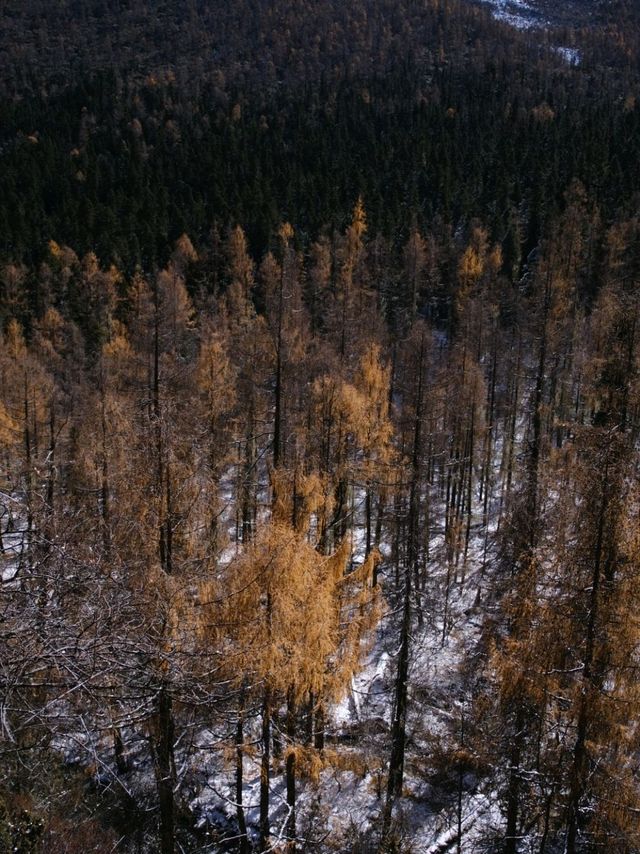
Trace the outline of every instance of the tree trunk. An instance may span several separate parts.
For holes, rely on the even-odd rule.
[[[275,397],[273,455],[273,462],[274,470],[282,463],[282,448],[281,444],[282,430],[283,364],[283,355],[282,351],[283,341],[284,282],[286,257],[286,250],[282,260],[279,290],[276,349],[276,372],[274,393]]]
[[[102,460],[101,483],[101,509],[103,536],[103,547],[105,552],[105,556],[109,557],[111,550],[111,518],[109,474],[109,465],[107,449],[107,433],[106,410],[105,394],[104,385],[101,383],[101,418]]]
[[[515,730],[512,735],[512,742],[509,757],[509,769],[507,795],[505,844],[505,854],[517,854],[518,832],[518,822],[520,803],[520,791],[521,759],[523,744],[523,738],[525,721],[522,707],[519,705],[516,711]]]
[[[287,803],[289,812],[286,829],[286,834],[288,841],[288,851],[292,852],[296,850],[296,813],[295,754],[294,750],[295,740],[295,725],[296,707],[293,690],[290,690],[287,702],[287,722],[286,726],[288,745],[286,760],[286,781]]]
[[[405,585],[400,647],[395,688],[394,711],[391,734],[391,754],[390,758],[386,801],[383,819],[383,843],[389,833],[393,808],[396,799],[402,795],[406,734],[409,653],[411,624],[411,567],[407,564],[405,571]]]
[[[173,745],[173,729],[172,702],[167,687],[163,685],[158,696],[156,749],[157,779],[160,813],[160,854],[175,854],[174,802]]]
[[[410,487],[407,550],[404,575],[404,595],[400,639],[400,647],[394,697],[394,710],[391,734],[391,750],[386,801],[383,819],[383,843],[387,836],[390,828],[394,802],[402,793],[404,769],[408,696],[408,674],[411,631],[412,603],[412,578],[417,571],[418,559],[418,524],[419,508],[418,504],[422,454],[422,436],[424,368],[424,333],[421,337],[416,393],[415,417],[412,456],[412,478]]]
[[[236,769],[235,780],[236,812],[239,834],[239,844],[238,846],[239,854],[247,854],[248,850],[248,842],[247,829],[243,803],[243,780],[244,736],[243,730],[244,718],[244,701],[242,697],[239,702],[238,715],[236,724],[235,743]]]
[[[270,751],[271,729],[271,703],[270,690],[266,688],[263,702],[262,717],[262,751],[260,785],[260,812],[259,821],[260,851],[264,851],[267,847],[270,833],[269,812],[270,788]]]
[[[587,622],[580,700],[576,729],[576,739],[573,752],[573,762],[568,810],[568,817],[565,850],[565,854],[575,854],[580,820],[580,805],[586,791],[588,771],[588,759],[587,736],[591,713],[591,694],[594,688],[598,688],[595,663],[596,647],[596,633],[599,620],[603,550],[606,517],[609,500],[608,465],[606,465],[602,474],[602,494],[599,511]]]
[[[547,349],[547,319],[550,303],[551,284],[548,278],[545,293],[542,318],[542,331],[538,356],[538,365],[533,399],[532,438],[530,443],[526,471],[523,541],[517,553],[514,572],[529,572],[528,566],[534,552],[538,526],[538,473],[541,449],[542,429],[542,409]],[[505,854],[516,854],[518,837],[518,821],[520,809],[520,794],[521,760],[524,743],[525,716],[520,700],[517,696],[514,701],[517,706],[510,758],[505,839]],[[517,625],[509,633],[517,635],[519,631]]]

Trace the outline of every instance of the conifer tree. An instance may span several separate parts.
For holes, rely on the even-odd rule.
[[[380,598],[371,581],[378,555],[375,551],[358,569],[347,571],[351,550],[347,538],[333,555],[320,552],[309,527],[322,502],[317,475],[296,475],[299,500],[294,507],[291,481],[282,468],[273,471],[276,500],[270,520],[229,568],[230,585],[222,598],[220,617],[209,619],[225,627],[236,680],[261,687],[262,743],[260,812],[260,848],[269,846],[272,718],[280,702],[288,704],[287,742],[285,761],[288,808],[287,837],[295,846],[296,764],[314,763],[312,748],[304,748],[297,737],[296,710],[312,701],[325,705],[340,698],[348,689],[365,649],[363,642],[379,618]],[[204,587],[201,596],[203,601],[215,604],[211,586]]]

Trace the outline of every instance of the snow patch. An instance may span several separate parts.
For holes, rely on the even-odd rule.
[[[496,19],[504,22],[515,28],[523,30],[532,28],[540,24],[537,18],[537,11],[525,0],[483,0],[493,8],[493,15]]]
[[[581,60],[581,55],[579,49],[563,46],[557,46],[553,50],[558,55],[570,66],[576,66],[580,64]]]

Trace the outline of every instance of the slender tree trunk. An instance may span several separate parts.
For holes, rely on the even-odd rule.
[[[419,596],[419,564],[420,486],[422,466],[423,401],[424,371],[424,332],[421,337],[416,395],[416,401],[413,444],[411,466],[411,479],[409,501],[407,550],[407,564],[413,574],[416,592]],[[419,623],[422,624],[422,611],[419,599],[417,603]]]
[[[157,778],[160,812],[160,854],[175,854],[175,833],[174,798],[173,791],[175,782],[173,772],[173,729],[172,702],[167,687],[163,685],[160,690],[158,697],[156,750],[157,768]]]
[[[408,565],[404,572],[405,586],[401,630],[401,638],[394,695],[394,712],[391,731],[391,754],[390,758],[386,801],[383,822],[383,839],[389,832],[393,806],[396,799],[402,795],[406,734],[408,685],[408,672],[411,624],[411,571]]]
[[[107,448],[107,437],[106,406],[104,385],[101,383],[101,433],[102,455],[101,488],[101,509],[103,536],[103,547],[105,552],[105,556],[109,557],[111,550],[111,518],[109,474],[109,464]]]
[[[461,761],[459,765],[458,778],[457,807],[457,833],[456,846],[457,854],[462,854],[462,818],[463,812],[462,808],[463,794],[463,789],[464,769]],[[464,714],[461,715],[461,728],[460,747],[464,749],[464,740],[465,736],[464,727]]]
[[[270,831],[269,811],[270,807],[270,764],[271,720],[271,701],[270,690],[266,688],[263,700],[262,719],[262,731],[261,735],[262,749],[260,784],[260,811],[259,820],[260,852],[264,851],[268,846]]]
[[[471,411],[471,420],[468,447],[469,460],[468,470],[466,505],[467,517],[465,535],[465,542],[463,560],[463,565],[462,584],[465,580],[465,572],[470,536],[472,517],[473,479],[473,470],[475,427],[476,405],[474,398]]]
[[[323,751],[325,746],[325,728],[326,724],[324,707],[321,701],[318,700],[316,706],[314,717],[314,745],[317,750]]]
[[[491,495],[492,479],[492,474],[491,470],[494,435],[495,395],[497,376],[497,342],[494,347],[492,362],[491,374],[487,406],[487,427],[485,437],[485,447],[483,473],[483,486],[482,490],[483,512],[483,526],[486,530],[488,523],[488,519],[489,503]],[[494,329],[494,335],[496,342],[498,337]]]
[[[580,805],[585,793],[588,768],[587,734],[591,716],[591,694],[599,687],[595,672],[596,634],[600,614],[603,550],[606,516],[609,499],[608,469],[606,465],[602,477],[602,493],[599,511],[586,631],[581,690],[576,728],[576,739],[573,752],[573,757],[565,850],[565,854],[575,854],[580,820]]]
[[[374,538],[375,546],[378,547],[381,541],[384,510],[384,500],[383,495],[379,492],[377,501],[376,516],[375,531]],[[372,586],[377,587],[379,570],[377,561],[373,571]]]
[[[272,711],[271,706],[272,702],[270,685],[266,683],[264,691],[262,715],[262,731],[261,735],[262,749],[260,784],[260,809],[259,822],[260,850],[264,851],[267,847],[270,834],[270,822],[269,818],[270,808],[270,774],[271,752],[271,719]],[[267,592],[266,611],[267,634],[271,637],[272,625],[272,605],[271,594]]]
[[[514,729],[509,756],[509,774],[507,795],[505,846],[505,854],[517,854],[518,836],[518,823],[520,803],[521,765],[521,758],[524,739],[524,731],[525,721],[522,706],[517,705]]]
[[[56,434],[55,407],[53,401],[51,401],[50,408],[49,428],[50,434],[48,457],[47,499],[47,515],[52,518],[54,514],[55,487],[56,471]]]
[[[512,397],[509,424],[509,433],[506,468],[506,483],[501,491],[500,512],[499,525],[502,517],[503,502],[506,497],[507,501],[511,493],[513,472],[514,453],[516,437],[517,415],[517,410],[519,395],[519,388],[521,361],[522,340],[520,338],[518,342],[518,347],[515,374],[514,388]]]
[[[635,343],[638,314],[638,304],[636,300],[634,305],[633,316],[630,333],[627,342],[627,354],[621,404],[621,410],[619,419],[620,427],[623,432],[627,429],[628,423],[629,396],[631,383],[634,376],[634,371],[633,367],[635,351]]]
[[[532,435],[529,450],[526,473],[525,497],[524,542],[517,558],[518,567],[514,567],[514,572],[528,572],[528,563],[534,552],[538,526],[538,473],[541,450],[542,428],[542,408],[547,352],[547,319],[550,306],[551,290],[551,283],[548,277],[545,292],[542,317],[542,326],[533,402]],[[510,760],[507,800],[505,847],[505,854],[517,854],[518,824],[520,808],[521,778],[521,761],[525,735],[525,717],[520,698],[516,697],[514,701],[517,705]]]
[[[283,393],[283,323],[284,301],[284,286],[286,255],[286,248],[283,255],[279,286],[277,331],[276,342],[276,373],[274,394],[275,398],[273,453],[273,465],[275,470],[282,462],[282,415]]]
[[[296,706],[293,690],[290,689],[287,703],[287,722],[286,726],[287,732],[288,748],[286,760],[286,782],[287,804],[289,811],[286,830],[286,834],[288,841],[288,850],[292,852],[296,850],[296,784],[295,780],[296,770],[296,761],[294,748],[295,742],[295,734]]]
[[[371,551],[372,545],[372,489],[371,484],[367,484],[365,496],[365,528],[366,532],[365,537],[365,557],[368,556]]]
[[[412,477],[409,500],[409,530],[407,555],[404,574],[404,593],[400,639],[400,646],[394,696],[394,711],[391,732],[391,748],[386,801],[384,810],[382,835],[384,844],[389,833],[394,803],[402,794],[404,771],[408,698],[408,677],[411,629],[412,605],[412,579],[416,569],[418,554],[418,489],[421,466],[423,404],[424,333],[421,338],[418,373],[412,459]]]
[[[555,784],[552,784],[551,790],[545,801],[545,805],[543,829],[540,841],[539,854],[545,854],[549,832],[551,811],[552,806],[555,794]]]
[[[447,547],[446,563],[447,567],[444,596],[443,616],[443,620],[441,640],[442,646],[444,646],[448,632],[449,612],[449,605],[451,584],[452,566],[452,557],[451,548]]]
[[[542,408],[547,357],[548,332],[547,321],[550,308],[551,296],[551,282],[548,276],[545,292],[542,319],[542,327],[538,359],[538,366],[534,394],[532,428],[533,435],[529,450],[527,472],[527,519],[530,526],[527,541],[527,549],[532,549],[536,534],[538,498],[538,474],[541,451],[542,429]]]
[[[28,569],[30,574],[33,569],[33,531],[34,527],[33,504],[33,476],[32,453],[32,436],[31,432],[28,382],[25,372],[24,381],[24,436],[25,458],[25,492],[27,515],[26,543],[23,540],[22,552],[26,551]]]
[[[236,814],[238,824],[239,836],[239,844],[238,846],[239,854],[247,854],[248,850],[248,841],[246,819],[243,804],[243,772],[244,750],[244,699],[242,696],[239,701],[238,715],[237,717],[235,737],[235,757],[236,767],[235,780]]]
[[[165,540],[166,544],[165,561],[165,569],[168,574],[172,574],[173,570],[173,503],[171,473],[171,467],[168,460],[165,467],[166,489],[166,512],[164,525],[165,529]]]
[[[155,441],[159,523],[158,536],[160,564],[164,572],[171,573],[170,536],[169,532],[170,522],[168,517],[170,498],[165,490],[169,489],[165,467],[165,451],[162,427],[162,413],[160,391],[160,311],[158,285],[154,290],[154,326],[153,349],[152,404],[152,409],[155,432]]]
[[[247,418],[247,430],[241,488],[241,541],[245,544],[251,541],[254,529],[256,497],[255,492],[255,470],[257,463],[255,432],[255,418],[253,394],[251,394]]]

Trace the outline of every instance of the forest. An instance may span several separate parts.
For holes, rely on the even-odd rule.
[[[640,852],[640,585],[640,130],[639,23],[634,3],[591,4],[585,19],[520,30],[463,0],[357,0],[353,2],[74,0],[53,4],[7,0],[0,11],[0,830],[0,852],[70,854],[220,852],[345,852],[383,854]]]

